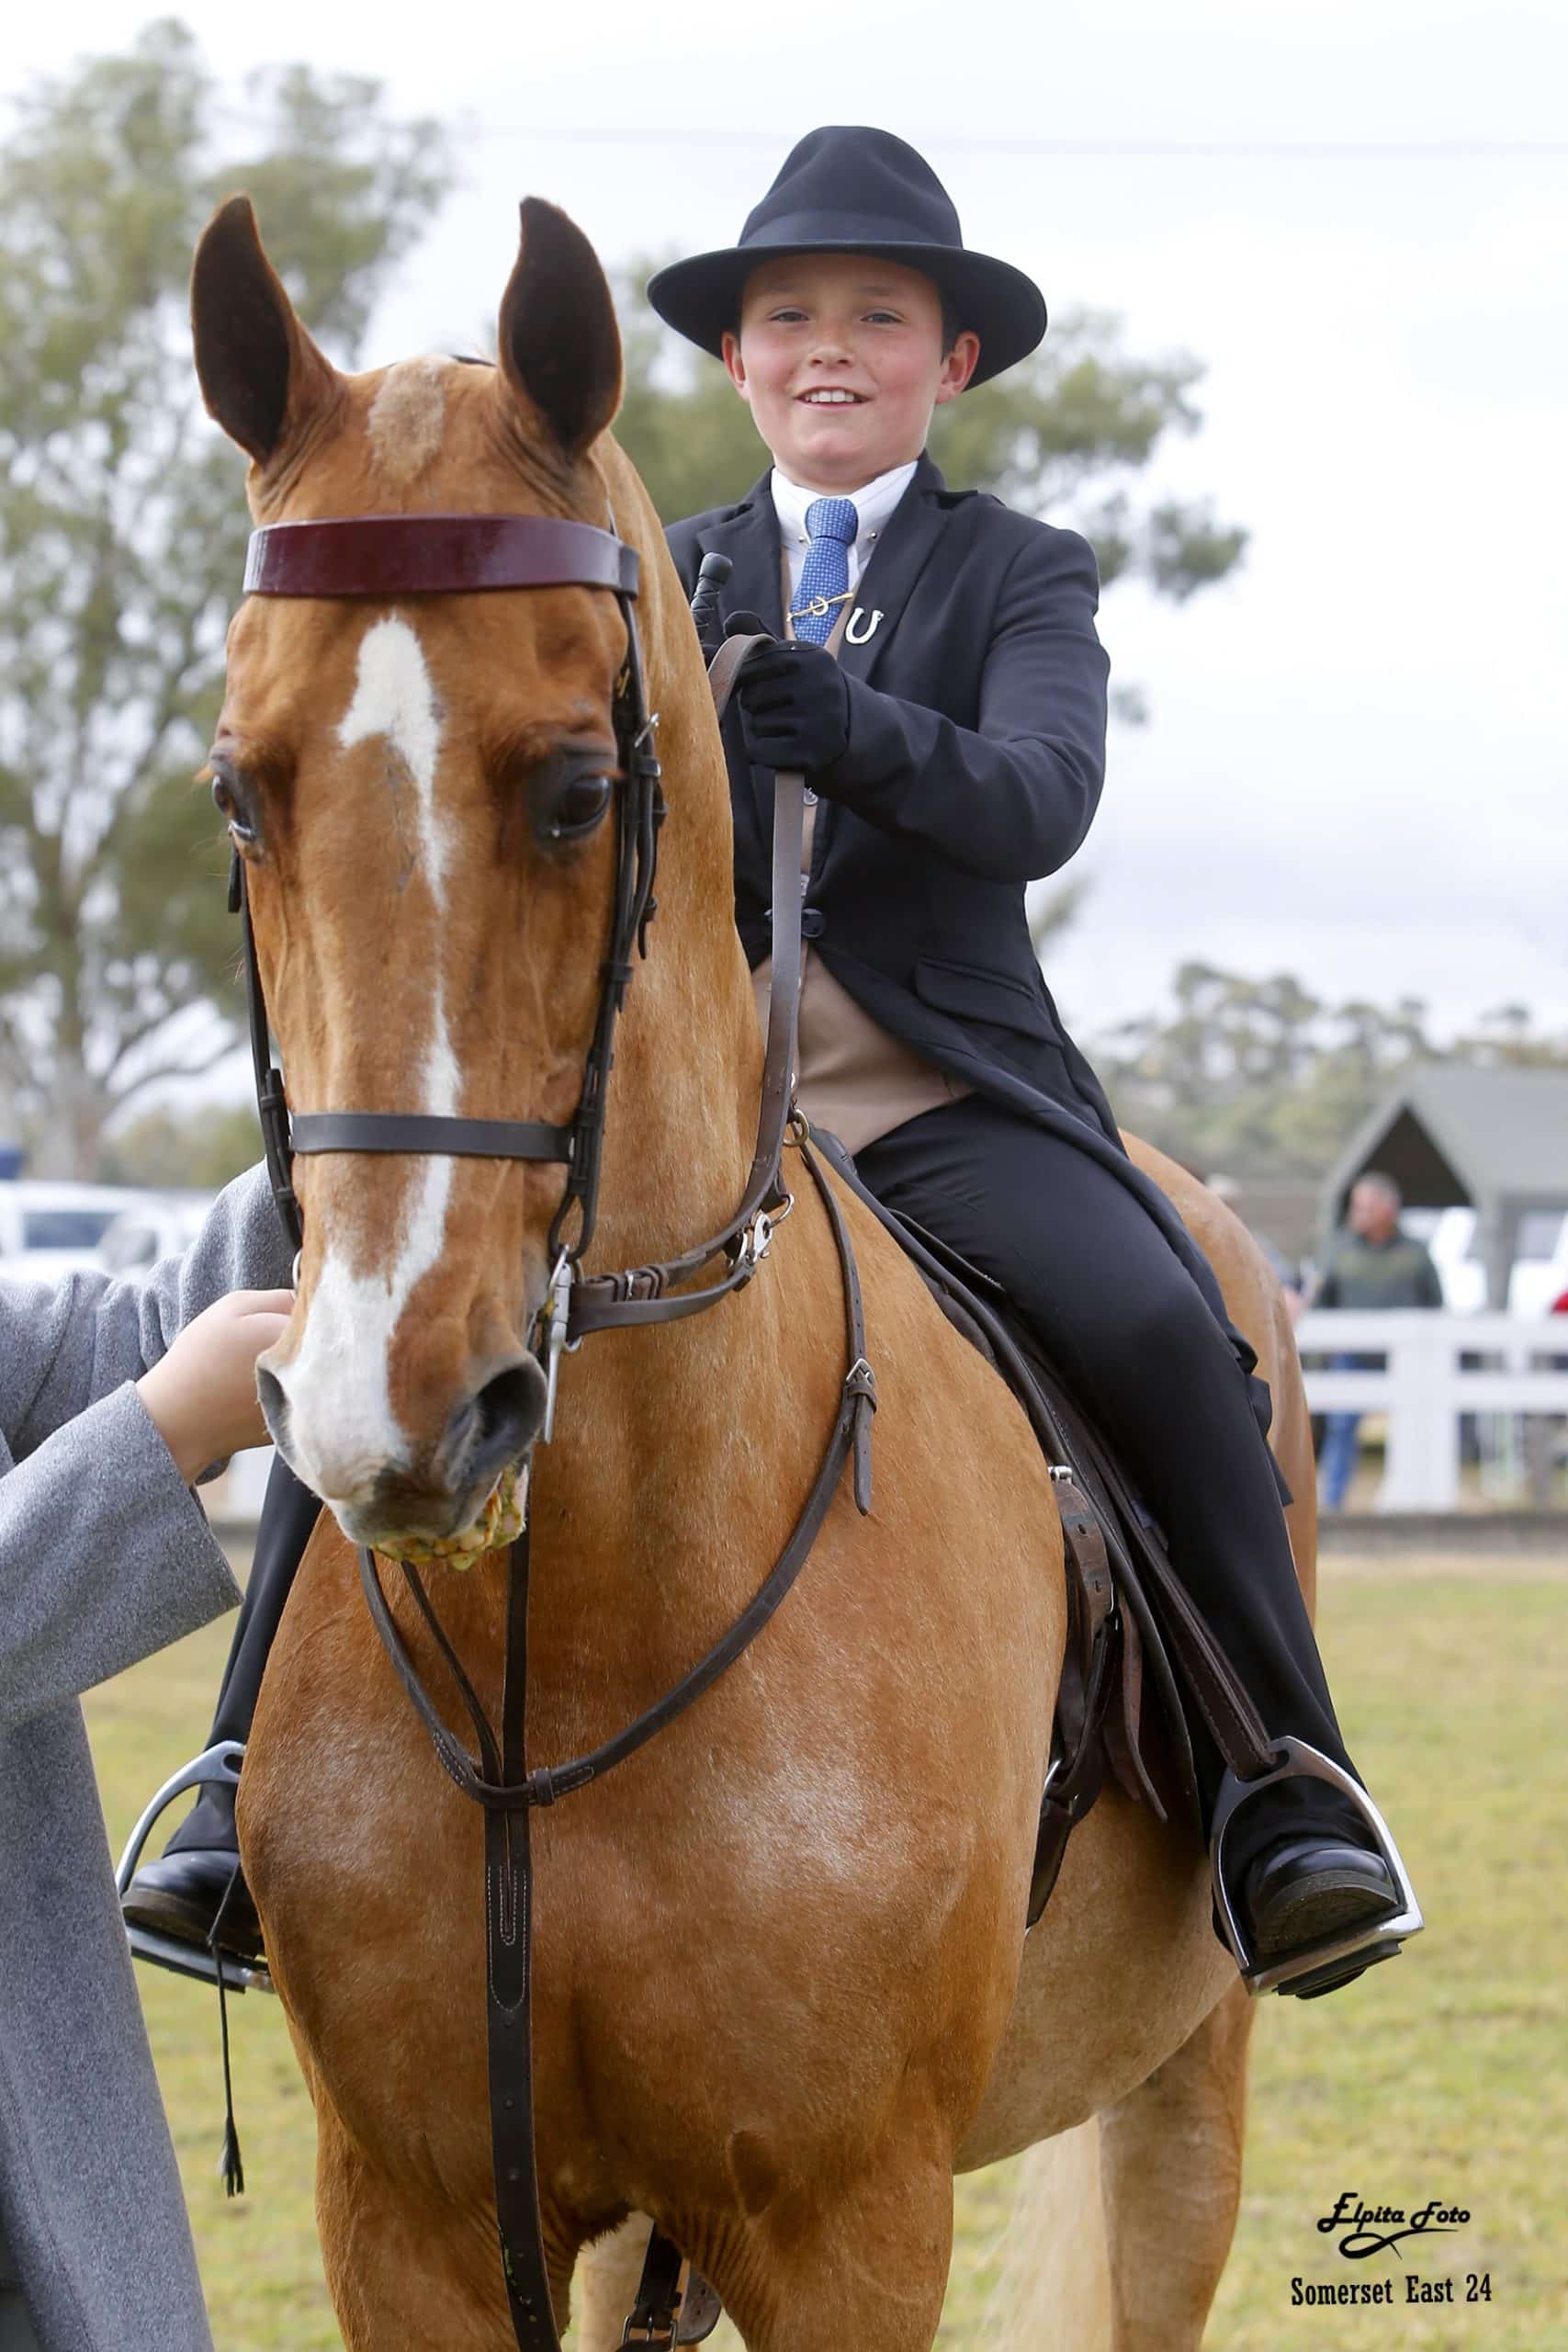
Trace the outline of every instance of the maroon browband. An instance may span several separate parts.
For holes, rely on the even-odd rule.
[[[636,549],[594,526],[539,515],[423,514],[340,518],[276,524],[256,529],[250,538],[243,585],[247,594],[295,596],[399,596],[561,585],[606,588],[627,597],[637,594],[639,560]]]

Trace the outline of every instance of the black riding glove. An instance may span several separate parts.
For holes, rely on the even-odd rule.
[[[830,767],[849,748],[849,686],[833,656],[823,648],[808,644],[780,641],[753,655],[742,667],[735,689],[746,753],[753,764],[776,770],[802,770],[812,775]]]

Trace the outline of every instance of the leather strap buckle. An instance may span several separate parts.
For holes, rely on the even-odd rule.
[[[547,1444],[552,1441],[558,1397],[560,1363],[564,1352],[574,1352],[583,1342],[568,1340],[572,1286],[576,1276],[576,1264],[566,1250],[561,1251],[552,1273],[545,1308],[545,1358],[547,1386],[545,1412],[539,1441]]]

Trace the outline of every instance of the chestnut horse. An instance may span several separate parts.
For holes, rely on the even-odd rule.
[[[1059,1528],[1046,1470],[1021,1410],[857,1201],[847,1199],[880,1394],[871,1515],[843,1487],[789,1600],[732,1671],[622,1768],[540,1817],[536,1836],[536,2112],[545,2238],[560,2324],[579,2254],[609,2244],[583,2322],[592,2352],[620,2339],[617,2225],[652,2216],[711,2280],[751,2352],[926,2352],[936,2335],[950,2259],[953,2175],[1099,2118],[1113,2346],[1174,2352],[1199,2343],[1237,2203],[1247,2003],[1212,1928],[1205,1857],[1111,1788],[1076,1835],[1043,1923],[1022,1933],[1066,1607]],[[498,2255],[485,2056],[481,1820],[446,1778],[371,1630],[354,1555],[450,1535],[539,1431],[542,1382],[529,1350],[561,1169],[507,1160],[324,1152],[296,1164],[306,1231],[294,1317],[262,1374],[273,1425],[324,1511],[285,1617],[254,1729],[240,1804],[244,1862],[317,2117],[319,2233],[343,2336],[355,2352],[503,2352],[513,2342]],[[213,776],[246,866],[260,963],[297,1112],[342,1108],[567,1122],[575,1109],[599,987],[615,828],[600,821],[625,628],[612,595],[575,586],[368,601],[250,598],[234,617]],[[733,910],[728,786],[699,648],[650,501],[608,431],[621,392],[620,341],[593,251],[562,214],[531,199],[491,368],[428,357],[345,378],[310,342],[239,198],[207,231],[193,289],[197,369],[210,411],[249,456],[256,521],[449,511],[558,516],[614,528],[641,554],[638,620],[670,802],[650,950],[629,991],[610,1090],[595,1264],[638,1265],[722,1228],[745,1189],[762,1051]],[[791,1148],[795,1211],[750,1285],[690,1321],[600,1336],[564,1365],[557,1431],[533,1469],[532,1761],[592,1748],[660,1696],[733,1621],[784,1544],[822,1453],[845,1375],[843,1300],[829,1224]],[[1305,1409],[1282,1301],[1246,1233],[1171,1165],[1144,1153],[1206,1248],[1276,1394],[1280,1453],[1296,1493],[1313,1495]],[[505,1561],[436,1578],[439,1611],[492,1716],[499,1702]],[[420,1670],[450,1717],[457,1694],[402,1592],[393,1604]],[[1311,1504],[1301,1503],[1293,1533],[1310,1577]],[[1096,2338],[1065,2311],[1076,2352]]]

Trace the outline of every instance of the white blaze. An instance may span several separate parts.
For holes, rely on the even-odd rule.
[[[395,1257],[385,1272],[356,1275],[330,1242],[316,1283],[300,1351],[281,1375],[289,1405],[291,1447],[304,1478],[333,1502],[361,1497],[384,1464],[408,1464],[408,1441],[391,1408],[389,1374],[390,1345],[414,1287],[437,1260],[443,1245],[452,1172],[450,1157],[434,1155],[414,1159]],[[445,912],[449,832],[438,817],[435,788],[442,734],[441,715],[416,632],[401,618],[387,617],[370,627],[360,644],[355,691],[337,734],[345,751],[378,734],[406,769],[417,793],[422,862],[439,922]],[[448,1037],[438,965],[433,975],[432,1035],[425,1052],[418,1105],[348,1103],[320,1108],[368,1109],[416,1107],[429,1115],[456,1115],[460,1075]]]
[[[360,643],[355,693],[338,729],[339,743],[347,751],[374,734],[386,736],[390,751],[401,760],[416,787],[426,875],[440,914],[445,909],[445,872],[450,837],[437,816],[434,795],[441,734],[440,714],[417,634],[403,619],[389,616],[374,624]]]

